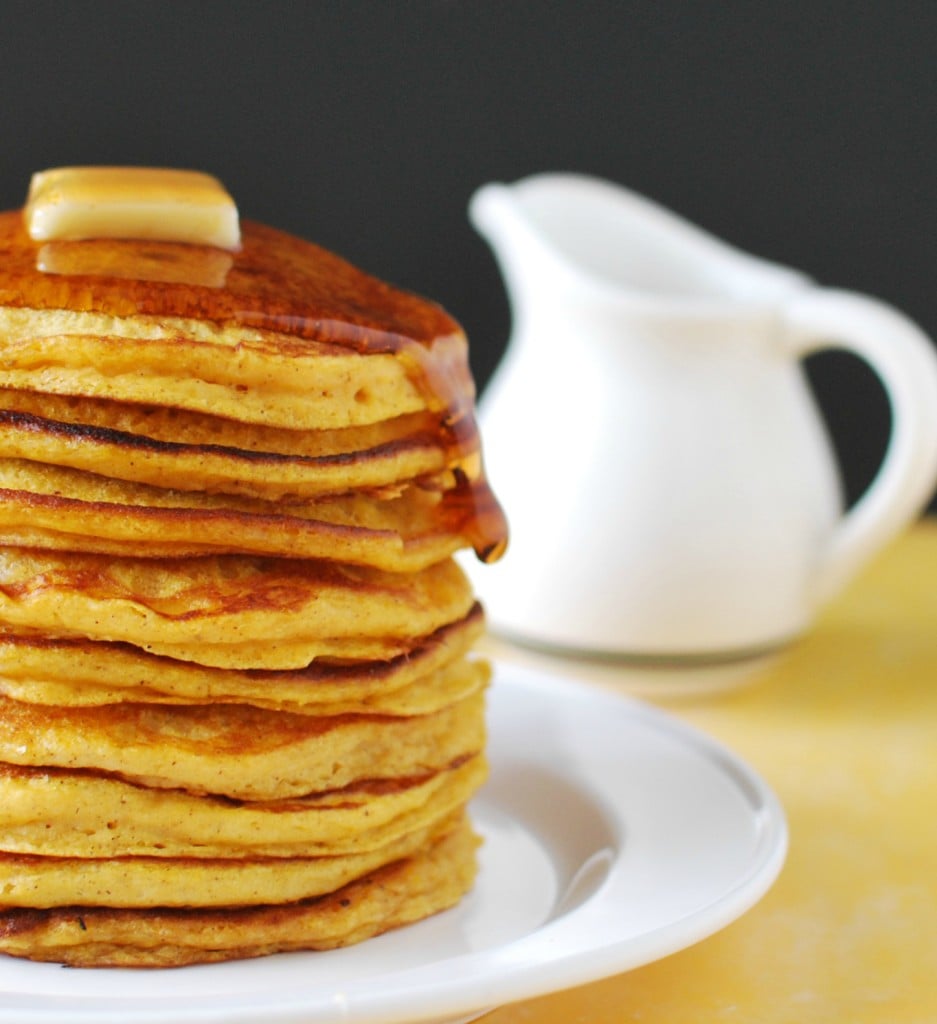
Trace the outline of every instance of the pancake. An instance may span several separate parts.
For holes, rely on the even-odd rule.
[[[0,950],[12,955],[85,967],[173,967],[298,950],[325,950],[353,944],[422,919],[454,905],[466,894],[475,879],[477,839],[465,823],[412,856],[370,873],[327,895],[309,900],[256,907],[122,910],[78,905],[43,910],[11,908],[0,912]]]
[[[3,311],[0,327],[5,339],[0,387],[59,395],[75,395],[146,404],[154,402],[249,423],[298,430],[338,429],[375,423],[426,410],[427,402],[399,359],[392,354],[365,356],[338,345],[305,342],[300,346],[290,335],[170,318],[104,318],[87,314],[64,313],[61,318],[78,323],[59,328],[47,311]],[[455,349],[455,340],[442,343],[445,348]]]
[[[438,630],[402,655],[390,660],[341,664],[320,661],[296,671],[222,670],[151,655],[125,644],[59,640],[0,634],[0,694],[19,702],[78,707],[134,703],[195,705],[244,703],[267,709],[317,715],[368,714],[403,716],[426,714],[440,709],[486,685],[490,674],[488,662],[463,658],[485,629],[481,609],[477,604],[464,619]]]
[[[19,855],[0,852],[0,886],[5,906],[47,907],[72,905],[80,901],[87,905],[131,908],[166,907],[221,907],[289,903],[329,893],[375,869],[411,855],[454,828],[461,812],[417,829],[374,850],[323,857],[257,857],[219,858],[130,856],[122,857],[84,858]]]
[[[390,781],[361,782],[345,788],[285,800],[241,802],[225,798],[196,796],[180,790],[154,790],[87,772],[0,765],[0,793],[5,820],[0,845],[1,853],[96,859],[133,856],[157,858],[275,858],[336,856],[377,850],[406,835],[443,819],[470,799],[487,775],[483,757],[476,755],[427,775]]]
[[[164,262],[193,256],[187,246],[102,242],[46,244],[40,248],[27,237],[19,212],[0,214],[0,307],[7,307],[0,329],[4,341],[0,386],[170,405],[261,424],[307,429],[325,429],[374,422],[440,405],[440,388],[426,379],[444,374],[452,383],[442,405],[470,406],[473,393],[464,332],[439,307],[386,285],[320,248],[264,226],[244,223],[241,246],[221,288],[146,279],[146,254],[159,250]],[[103,273],[95,254],[115,249],[126,270],[142,252],[139,280]],[[54,263],[55,250],[85,256],[68,269],[89,271],[78,274],[44,273],[40,267]]]
[[[383,284],[320,248],[264,226],[244,223],[241,249],[234,255],[222,289],[147,279],[146,254],[159,251],[164,265],[179,256],[192,257],[189,247],[105,241],[38,246],[27,237],[19,213],[0,214],[0,252],[5,273],[0,281],[0,305],[11,309],[0,330],[8,339],[1,385],[144,402],[160,397],[167,404],[262,423],[308,429],[372,422],[425,407],[430,393],[421,378],[415,346],[455,367],[465,360],[466,341],[457,324],[438,307]],[[126,274],[142,251],[139,279],[109,274],[94,258],[106,249],[116,251]],[[74,261],[69,269],[87,273],[55,274],[40,270],[54,262],[55,250],[84,256],[84,267]],[[469,388],[471,376],[463,369],[459,383]],[[23,375],[49,386],[29,387]]]
[[[198,448],[221,448],[248,455],[313,460],[351,456],[416,437],[423,438],[428,446],[440,448],[442,439],[438,435],[439,414],[420,412],[390,418],[371,424],[329,429],[289,429],[251,423],[156,403],[140,404],[88,397],[68,397],[31,391],[0,388],[0,410],[32,416],[68,426],[90,428],[89,433],[124,435],[163,445],[185,444]]]
[[[423,428],[422,418],[392,421],[385,432],[370,427],[365,430],[335,431],[320,444],[283,446],[321,451],[316,455],[235,447],[215,442],[164,441],[150,436],[15,410],[1,410],[0,456],[96,472],[135,482],[176,489],[238,494],[269,499],[339,494],[355,488],[380,488],[437,472],[447,468],[447,449]],[[2,405],[42,406],[34,394],[12,392]],[[354,447],[362,442],[369,447]]]
[[[195,708],[129,704],[84,708],[55,708],[0,699],[0,761],[14,765],[93,770],[145,786],[227,796],[239,800],[274,800],[308,795],[369,780],[406,778],[442,769],[460,759],[481,752],[485,741],[484,694],[478,691],[434,713],[403,718],[374,715],[312,716],[269,711],[244,705],[215,705]]]
[[[454,506],[453,496],[431,481],[406,486],[387,495],[350,492],[314,500],[275,503],[223,495],[172,490],[114,480],[96,474],[0,457],[0,541],[2,545],[150,558],[177,558],[224,552],[339,561],[399,572],[418,571],[466,546],[466,515]]]
[[[232,556],[205,556],[197,559],[141,560],[0,548],[0,622],[7,627],[44,632],[53,636],[125,641],[152,652],[207,665],[244,668],[301,668],[317,657],[331,655],[364,658],[385,656],[389,647],[396,654],[441,627],[466,616],[474,602],[469,582],[453,560],[442,561],[417,573],[395,574],[341,564]]]

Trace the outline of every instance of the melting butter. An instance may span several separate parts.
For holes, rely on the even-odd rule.
[[[232,251],[240,245],[239,217],[235,202],[217,179],[205,173],[185,170],[137,167],[64,167],[37,172],[32,178],[24,214],[28,233],[34,241],[46,242],[109,238],[168,241],[211,246]]]

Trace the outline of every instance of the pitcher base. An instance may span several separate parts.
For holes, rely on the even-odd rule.
[[[650,698],[690,698],[721,693],[753,684],[765,676],[791,646],[794,638],[762,646],[728,651],[679,654],[656,654],[581,649],[531,640],[492,630],[483,643],[484,652],[496,660],[525,664],[544,671],[567,675],[620,689],[636,696]]]

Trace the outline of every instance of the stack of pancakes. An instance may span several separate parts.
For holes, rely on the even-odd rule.
[[[171,965],[345,945],[427,916],[457,902],[473,883],[477,843],[464,808],[485,777],[483,699],[489,668],[470,654],[483,617],[453,553],[468,546],[489,560],[505,546],[504,521],[482,475],[464,335],[442,309],[367,276],[319,247],[259,225],[245,224],[237,252],[169,241],[33,241],[19,211],[0,215],[0,949],[15,955],[79,965]]]

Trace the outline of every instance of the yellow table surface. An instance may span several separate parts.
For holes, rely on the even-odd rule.
[[[898,540],[821,616],[813,630],[748,688],[666,703],[667,710],[728,745],[762,775],[784,804],[790,830],[790,851],[781,875],[768,895],[743,917],[713,937],[656,963],[589,985],[497,1009],[485,1018],[485,1024],[679,1024],[683,1022],[933,1024],[937,1021],[937,521],[924,521]],[[571,675],[570,664],[554,665]]]

